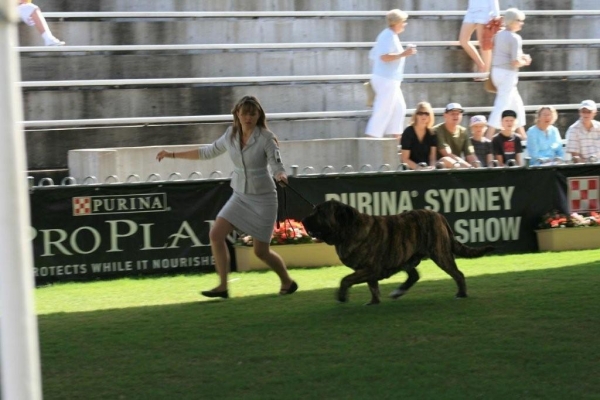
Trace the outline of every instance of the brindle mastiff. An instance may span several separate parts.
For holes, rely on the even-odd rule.
[[[458,286],[457,298],[467,297],[465,278],[455,263],[454,254],[469,258],[479,257],[492,250],[491,246],[474,248],[466,246],[457,241],[452,230],[444,216],[436,212],[428,210],[414,210],[391,216],[372,216],[360,213],[355,209],[338,201],[330,200],[316,206],[311,214],[302,221],[306,229],[310,235],[335,247],[340,260],[355,271],[342,279],[336,298],[341,302],[347,302],[349,288],[356,284],[367,282],[372,295],[370,304],[378,304],[380,300],[378,281],[387,278],[400,271],[406,271],[408,279],[390,294],[395,299],[405,294],[420,278],[416,268],[422,259],[428,257],[453,278]]]

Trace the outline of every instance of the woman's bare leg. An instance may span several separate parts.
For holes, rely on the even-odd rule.
[[[473,33],[477,29],[477,25],[481,24],[469,23],[462,23],[461,30],[459,36],[459,41],[464,50],[475,63],[480,71],[485,71],[486,67],[482,59],[474,45],[470,41]]]
[[[484,69],[480,68],[479,72],[489,73],[491,68],[492,50],[485,50],[481,49],[481,46],[483,35],[485,25],[481,24],[476,24],[476,34],[479,44],[479,51],[481,55],[481,59],[484,65]]]
[[[211,246],[212,254],[215,259],[215,268],[219,278],[219,285],[211,290],[215,291],[224,291],[228,289],[227,280],[229,271],[230,259],[230,255],[226,243],[226,238],[233,230],[233,225],[223,218],[217,216],[217,218],[209,233]]]
[[[254,251],[256,256],[267,264],[278,276],[281,281],[281,290],[287,290],[291,286],[293,281],[289,275],[284,260],[270,248],[270,244],[256,240],[254,240]]]

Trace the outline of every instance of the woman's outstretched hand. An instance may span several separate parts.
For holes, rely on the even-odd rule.
[[[156,159],[160,162],[163,158],[167,157],[168,158],[173,158],[173,154],[174,153],[163,150],[162,150],[157,154]]]

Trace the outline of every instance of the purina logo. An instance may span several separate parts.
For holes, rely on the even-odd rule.
[[[149,212],[163,212],[168,211],[166,193],[156,193],[154,194],[113,195],[111,196],[92,196],[76,197],[72,198],[73,216],[83,216],[103,214],[119,214]]]
[[[568,193],[569,209],[571,213],[578,212],[600,211],[600,177],[596,176],[589,176],[587,177],[572,177],[567,179],[568,189]]]

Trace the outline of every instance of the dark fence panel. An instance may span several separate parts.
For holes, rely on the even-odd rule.
[[[36,282],[42,284],[56,281],[87,280],[159,273],[174,273],[212,271],[214,263],[210,251],[208,232],[219,210],[230,196],[229,179],[216,180],[33,188],[31,194],[33,242]],[[461,242],[475,246],[492,242],[500,253],[537,252],[535,230],[543,214],[552,209],[558,209],[564,212],[598,210],[600,164],[560,166],[550,168],[393,172],[290,177],[290,185],[313,204],[335,198],[371,215],[388,215],[419,208],[427,208],[444,213]],[[300,219],[310,213],[312,207],[292,190],[279,188],[280,217]],[[232,253],[232,269],[235,269],[235,260]]]

